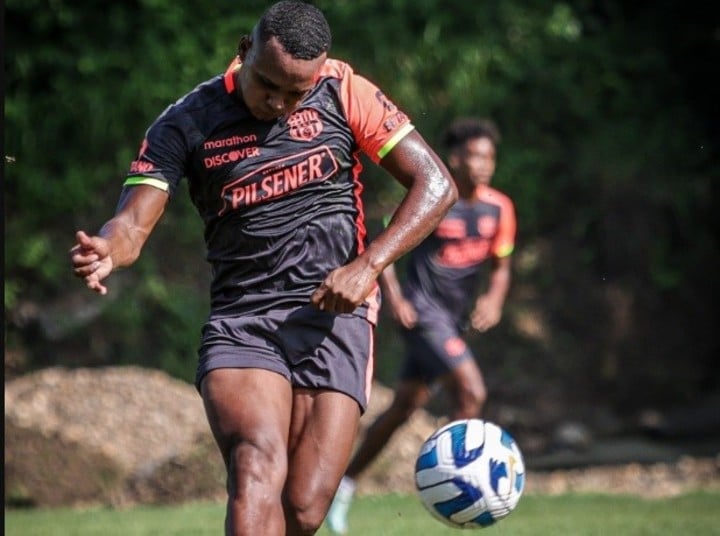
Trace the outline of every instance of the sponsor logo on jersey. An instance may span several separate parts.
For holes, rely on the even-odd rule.
[[[488,257],[490,250],[490,241],[484,238],[480,238],[474,237],[444,244],[438,253],[436,260],[441,265],[452,268],[462,268],[471,266],[482,262]]]
[[[288,118],[287,122],[289,129],[290,136],[294,139],[300,141],[309,141],[317,137],[323,131],[323,124],[317,111],[313,109],[299,109],[291,114]]]
[[[390,101],[387,97],[381,90],[376,90],[375,97],[378,101],[385,109],[386,111],[390,113],[394,112],[397,108],[392,101]]]
[[[224,138],[216,139],[210,139],[204,142],[203,147],[204,151],[211,151],[215,149],[232,148],[232,150],[204,157],[203,164],[206,169],[211,169],[228,164],[232,164],[247,158],[260,156],[261,152],[259,147],[255,145],[235,148],[242,145],[252,144],[257,142],[257,134],[249,134],[247,135],[235,135]]]
[[[153,163],[143,158],[146,152],[148,147],[148,143],[147,138],[144,138],[142,142],[139,150],[137,159],[131,162],[130,167],[130,173],[135,173],[139,174],[152,172],[156,169]]]
[[[399,126],[409,121],[408,116],[403,112],[399,111],[384,121],[383,125],[385,129],[389,132],[393,131]]]
[[[244,135],[245,136],[236,135],[225,138],[205,141],[203,147],[205,150],[209,150],[228,147],[232,147],[244,144],[253,143],[257,143],[257,135],[254,134]]]
[[[234,150],[203,158],[203,162],[206,169],[210,169],[224,165],[234,163],[249,157],[256,157],[260,156],[260,148],[256,146],[252,146]]]
[[[339,168],[334,156],[327,146],[321,146],[314,149],[271,162],[235,180],[224,187],[221,193],[223,201],[223,207],[218,215],[222,215],[228,211],[262,203],[287,195],[311,183],[325,180],[335,174]]]
[[[153,163],[145,160],[136,160],[131,162],[130,169],[130,173],[138,173],[138,174],[151,172],[155,170],[155,167]]]
[[[497,219],[491,216],[481,216],[477,221],[477,230],[480,235],[484,237],[489,238],[496,234],[497,226]]]
[[[458,239],[465,238],[467,234],[466,225],[463,219],[447,218],[442,220],[436,229],[435,234],[438,238],[451,239]]]

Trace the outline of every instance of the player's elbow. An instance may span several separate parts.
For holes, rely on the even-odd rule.
[[[443,206],[448,209],[457,202],[459,196],[457,188],[453,180],[446,176],[445,177],[446,186],[445,193],[443,199]]]
[[[456,202],[458,198],[458,192],[454,182],[447,174],[441,174],[434,181],[433,193],[437,210],[443,216]]]

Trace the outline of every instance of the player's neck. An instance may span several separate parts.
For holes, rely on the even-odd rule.
[[[476,194],[477,188],[475,185],[457,185],[458,195],[459,199],[463,200],[468,201],[472,200],[476,198]]]

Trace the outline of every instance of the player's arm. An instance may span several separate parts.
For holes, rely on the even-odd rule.
[[[394,263],[387,266],[385,270],[380,275],[378,280],[381,286],[383,293],[383,298],[388,301],[393,318],[405,328],[410,329],[416,325],[417,319],[417,313],[411,302],[407,300],[403,294],[401,286],[395,270],[395,265]]]
[[[85,280],[87,287],[103,295],[107,293],[107,287],[101,282],[114,270],[131,264],[138,258],[147,239],[163,213],[168,200],[168,193],[160,189],[146,185],[138,185],[124,188],[115,215],[104,224],[96,236],[91,236],[79,229],[76,234],[76,244],[70,249],[70,254],[74,275]]]
[[[386,228],[371,242],[365,253],[371,263],[383,269],[416,246],[435,229],[441,220],[457,199],[457,191],[449,172],[438,156],[427,144],[420,134],[413,130],[402,139],[380,162],[381,166],[403,185],[407,188],[407,192]]]
[[[502,312],[507,294],[509,290],[511,281],[511,255],[503,257],[491,257],[491,268],[487,291],[478,297],[476,301],[474,310],[471,317],[471,323],[473,328],[479,331],[485,331],[493,327],[498,324],[502,316]]]
[[[374,286],[379,275],[392,263],[410,250],[431,233],[457,199],[457,192],[448,170],[436,154],[416,131],[411,131],[380,161],[380,165],[407,188],[407,192],[387,227],[372,241],[364,252],[349,264],[333,271],[311,297],[311,302],[321,309],[343,313],[349,312],[362,303]]]

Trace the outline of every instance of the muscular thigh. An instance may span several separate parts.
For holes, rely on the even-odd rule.
[[[293,397],[293,410],[289,441],[290,474],[288,476],[287,493],[291,496],[298,493],[304,493],[309,496],[324,497],[329,502],[347,466],[357,432],[360,415],[360,408],[356,400],[346,394],[331,390],[313,390],[295,387]],[[303,497],[295,497],[296,502]]]
[[[203,400],[211,429],[227,465],[233,446],[242,443],[248,443],[258,446],[263,451],[286,452],[291,416],[292,391],[288,380],[278,373],[260,369],[221,368],[212,370],[205,375],[200,386]]]

